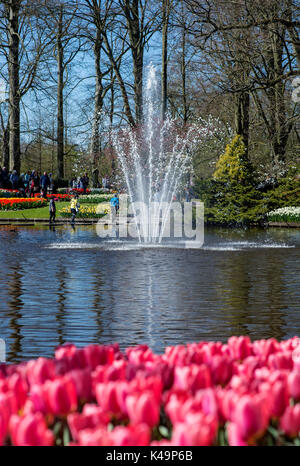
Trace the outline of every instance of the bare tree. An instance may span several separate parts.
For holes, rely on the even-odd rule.
[[[264,126],[269,141],[273,163],[285,160],[288,139],[297,115],[289,115],[287,109],[286,83],[289,78],[298,73],[295,62],[297,57],[297,22],[295,18],[296,3],[291,0],[284,0],[280,2],[273,0],[268,0],[264,3],[256,1],[244,0],[232,2],[227,2],[212,0],[205,0],[201,2],[194,0],[184,0],[194,19],[193,32],[195,38],[194,45],[198,45],[213,71],[217,69],[216,75],[219,81],[217,85],[223,93],[232,94],[235,108],[235,128],[237,133],[242,135],[247,146],[249,138],[249,116],[252,100]]]
[[[80,33],[80,24],[78,24],[76,15],[78,7],[78,1],[71,2],[67,0],[45,0],[45,6],[49,15],[45,20],[49,30],[52,34],[54,45],[53,49],[56,62],[57,72],[57,123],[56,136],[57,148],[56,152],[57,158],[57,178],[64,179],[64,158],[65,154],[64,139],[65,126],[64,119],[64,89],[69,79],[68,70],[70,65],[73,60],[82,47],[82,43]]]
[[[162,0],[162,58],[161,81],[161,117],[164,122],[167,112],[167,108],[168,94],[167,90],[168,76],[168,33],[170,25],[170,15],[172,7],[173,0]]]

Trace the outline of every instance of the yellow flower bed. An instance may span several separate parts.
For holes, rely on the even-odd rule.
[[[98,218],[102,217],[107,214],[110,213],[110,204],[108,203],[101,203],[95,206],[85,206],[87,205],[80,206],[77,216],[83,218]],[[62,208],[59,212],[62,217],[70,217],[71,215],[71,211],[70,207]]]

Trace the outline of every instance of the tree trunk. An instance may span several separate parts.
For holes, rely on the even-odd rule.
[[[10,0],[7,5],[8,17],[9,49],[9,60],[8,64],[9,84],[9,165],[9,169],[20,172],[20,98],[19,75],[19,30],[19,21],[18,17],[20,8],[20,0]]]
[[[133,51],[134,63],[133,65],[134,69],[134,94],[135,108],[136,120],[137,124],[142,124],[143,120],[143,46],[139,45],[135,51]]]
[[[279,163],[284,163],[286,158],[286,148],[292,125],[288,123],[287,116],[285,98],[285,84],[283,80],[278,80],[280,81],[266,91],[270,105],[270,116],[271,132],[272,136],[271,141],[271,148],[273,163],[275,167]],[[267,63],[270,69],[269,76],[271,80],[281,78],[284,74],[284,47],[283,32],[278,24],[275,31],[273,25],[272,30],[270,27],[269,35],[271,46],[268,56],[268,61]]]
[[[63,79],[64,75],[63,56],[62,34],[63,22],[63,7],[61,4],[59,11],[58,27],[57,36],[57,41],[56,45],[57,49],[57,74],[58,78],[57,83],[57,178],[62,179],[64,178],[64,126],[63,103],[63,91],[64,83]]]
[[[5,126],[3,116],[0,110],[0,118],[2,134],[1,148],[2,156],[0,164],[3,167],[9,168],[9,120],[8,120],[6,125]]]
[[[250,100],[250,96],[248,92],[244,92],[235,94],[235,130],[236,134],[243,136],[243,141],[246,147],[246,154],[248,157],[249,135],[249,116]]]
[[[144,46],[141,28],[140,28],[139,5],[138,0],[133,0],[132,2],[126,1],[124,10],[127,22],[133,60],[134,88],[134,97],[135,107],[136,123],[140,125],[143,121],[143,64]]]
[[[181,67],[182,89],[182,95],[183,115],[183,119],[184,125],[186,125],[188,118],[187,96],[186,95],[186,54],[186,49],[185,51],[186,45],[186,26],[184,23],[182,34],[182,50]]]
[[[170,0],[163,0],[162,9],[163,7],[162,31],[162,60],[161,83],[161,101],[162,99],[161,108],[161,117],[163,121],[166,119],[167,109],[167,96],[168,98],[167,89],[167,59],[168,37],[169,16],[170,10]]]
[[[144,47],[143,24],[142,25],[143,20],[140,16],[139,7],[139,0],[125,0],[122,6],[126,19],[129,33],[130,45],[133,61],[134,87],[134,96],[135,108],[136,124],[142,124],[143,120],[143,69]]]
[[[4,130],[2,140],[2,150],[3,162],[3,166],[7,168],[9,167],[9,157],[10,159],[9,150],[9,125],[7,125],[7,126]]]
[[[108,57],[113,68],[120,87],[121,92],[124,104],[124,112],[127,118],[129,123],[132,127],[136,127],[136,123],[133,117],[130,106],[128,96],[126,90],[125,84],[122,77],[117,63],[115,59],[114,60],[113,52],[109,43],[109,41],[105,32],[103,32],[103,39],[105,46],[105,51]]]
[[[102,75],[100,63],[101,59],[101,53],[102,41],[100,33],[98,29],[96,39],[94,47],[94,57],[96,80],[95,88],[94,109],[94,114],[92,134],[91,147],[92,164],[93,176],[93,187],[98,187],[99,166],[98,168],[101,147],[99,129],[101,117],[101,113],[103,108],[103,92]]]

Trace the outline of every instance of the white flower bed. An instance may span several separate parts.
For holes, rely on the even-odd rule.
[[[300,207],[283,207],[270,212],[266,215],[269,221],[278,222],[300,222]]]
[[[100,203],[104,202],[108,202],[113,196],[112,194],[90,194],[88,195],[80,195],[80,202],[97,204]]]

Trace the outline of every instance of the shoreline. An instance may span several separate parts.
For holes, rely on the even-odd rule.
[[[62,218],[56,219],[55,223],[50,223],[48,218],[0,218],[0,226],[11,225],[28,225],[45,224],[54,226],[59,225],[70,224],[70,218]],[[255,224],[249,226],[251,227],[270,228],[300,228],[300,222],[268,222],[263,225],[259,225]],[[99,219],[97,218],[85,219],[81,219],[77,218],[74,225],[92,225],[98,223]],[[224,228],[237,228],[232,226],[220,225],[205,224],[206,227],[215,226],[220,226]],[[127,219],[127,223],[130,223],[130,219]],[[109,225],[109,222],[105,222],[105,224]]]

